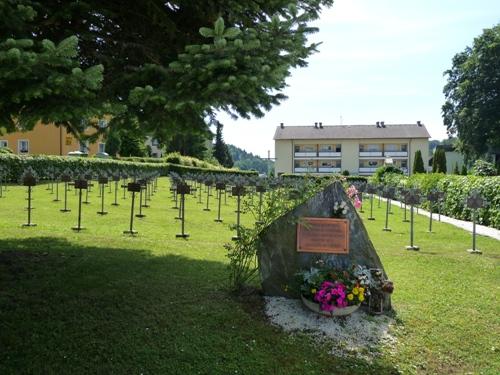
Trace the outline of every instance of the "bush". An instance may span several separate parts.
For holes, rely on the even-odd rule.
[[[497,171],[494,164],[488,162],[483,160],[476,160],[474,164],[472,170],[472,174],[476,176],[495,176],[497,175]]]
[[[126,173],[129,174],[143,172],[157,172],[164,177],[170,172],[175,172],[181,175],[188,173],[198,173],[215,175],[220,174],[247,175],[255,175],[255,172],[247,171],[193,167],[160,162],[153,163],[147,162],[136,162],[111,159],[83,158],[41,155],[35,156],[23,156],[7,154],[0,154],[0,165],[5,166],[7,170],[7,180],[14,182],[18,180],[25,168],[32,167],[41,179],[46,179],[50,178],[47,171],[51,170],[56,173],[60,173],[67,169],[74,171],[84,170],[96,173],[101,171]]]
[[[470,221],[472,218],[472,211],[466,207],[466,200],[472,190],[475,189],[483,196],[488,203],[487,207],[483,208],[478,211],[478,223],[500,229],[500,176],[469,176],[445,175],[441,173],[434,174],[416,174],[409,177],[392,174],[386,174],[385,183],[391,186],[398,187],[403,186],[420,189],[424,198],[431,190],[437,189],[445,192],[445,198],[442,207],[442,213],[453,218]],[[429,202],[424,202],[422,206],[430,209]],[[437,211],[437,206],[432,208]]]
[[[414,157],[413,172],[414,173],[425,173],[425,169],[424,164],[422,157],[421,151],[419,150],[418,149],[415,153]]]
[[[343,170],[342,173],[343,176],[349,176],[350,174],[351,173],[347,170]]]
[[[13,154],[13,152],[10,148],[6,147],[0,147],[0,154]]]
[[[379,183],[384,182],[384,178],[387,173],[398,174],[402,175],[404,174],[402,170],[394,166],[390,165],[385,165],[378,168],[377,168],[373,176],[372,175],[372,180]]]

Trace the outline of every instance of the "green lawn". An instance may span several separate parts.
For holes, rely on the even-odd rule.
[[[124,236],[121,232],[128,228],[130,200],[120,200],[120,207],[107,206],[109,214],[102,217],[95,213],[100,209],[96,192],[92,193],[92,205],[84,206],[83,219],[84,232],[74,233],[70,228],[76,224],[76,197],[70,192],[70,213],[59,213],[62,204],[51,202],[52,197],[42,184],[34,191],[34,228],[20,228],[26,220],[24,187],[10,187],[6,198],[0,198],[0,374],[26,373],[211,374],[378,374],[402,372],[409,373],[498,373],[499,309],[498,298],[500,242],[480,237],[477,245],[485,253],[481,256],[468,255],[465,251],[471,244],[470,234],[445,224],[434,224],[435,234],[426,233],[428,218],[418,217],[415,241],[422,249],[419,253],[403,250],[408,243],[407,224],[401,223],[401,211],[395,208],[390,218],[391,233],[382,232],[383,209],[376,210],[377,221],[365,221],[371,237],[396,288],[393,299],[398,324],[396,332],[399,341],[394,353],[388,353],[372,364],[358,359],[338,359],[327,354],[328,347],[317,346],[306,336],[290,336],[269,325],[263,317],[261,299],[257,296],[234,298],[226,292],[227,262],[223,245],[233,236],[227,225],[235,222],[235,199],[228,199],[229,206],[223,206],[224,224],[215,223],[216,201],[212,199],[210,212],[202,211],[204,205],[191,198],[187,201],[186,228],[190,240],[175,239],[180,230],[169,196],[166,180],[162,178],[159,191],[153,198],[151,208],[143,209],[148,217],[136,220],[137,237]],[[244,222],[251,223],[251,217],[243,217]],[[111,203],[111,193],[105,197]]]

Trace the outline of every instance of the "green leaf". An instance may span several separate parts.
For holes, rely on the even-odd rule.
[[[213,31],[215,36],[222,36],[224,32],[225,24],[224,26],[224,21],[222,17],[219,17],[215,23],[214,24],[214,31]]]
[[[233,28],[227,28],[224,33],[223,36],[226,38],[232,39],[239,35],[242,32],[237,28],[231,27]]]
[[[207,38],[214,37],[214,30],[206,27],[201,27],[199,30],[199,32],[202,36]]]

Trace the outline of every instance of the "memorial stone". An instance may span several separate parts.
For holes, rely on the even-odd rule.
[[[263,289],[265,295],[298,298],[295,289],[289,287],[295,284],[297,271],[311,268],[319,259],[335,268],[345,269],[353,265],[360,265],[380,269],[384,273],[382,264],[369,237],[361,219],[345,193],[341,183],[335,182],[308,200],[275,221],[265,228],[259,236],[258,251],[259,270]],[[330,222],[335,203],[345,201],[348,208],[346,215],[334,227],[333,231],[334,235],[332,240],[332,227],[325,226],[314,229],[311,235],[302,244],[302,249],[312,246],[335,249],[329,252],[315,251],[298,251],[297,235],[301,224],[312,219],[326,219]],[[390,309],[390,297],[386,296],[384,303],[385,309]]]

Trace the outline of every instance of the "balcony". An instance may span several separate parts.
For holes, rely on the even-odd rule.
[[[359,169],[359,173],[362,174],[372,174],[376,171],[377,167],[360,167]]]
[[[341,168],[331,167],[319,167],[318,170],[319,173],[339,173],[341,172]]]
[[[319,157],[341,157],[341,152],[327,151],[320,151],[318,154]]]
[[[383,156],[383,152],[381,151],[360,151],[359,154],[360,157],[381,157]]]
[[[317,152],[313,152],[309,151],[310,152],[295,152],[294,155],[296,157],[317,157]]]
[[[316,173],[317,171],[317,169],[315,168],[299,167],[295,167],[294,170],[295,173]]]
[[[385,153],[384,151],[384,156],[387,157],[407,157],[408,155],[409,154],[405,151],[386,151]]]

